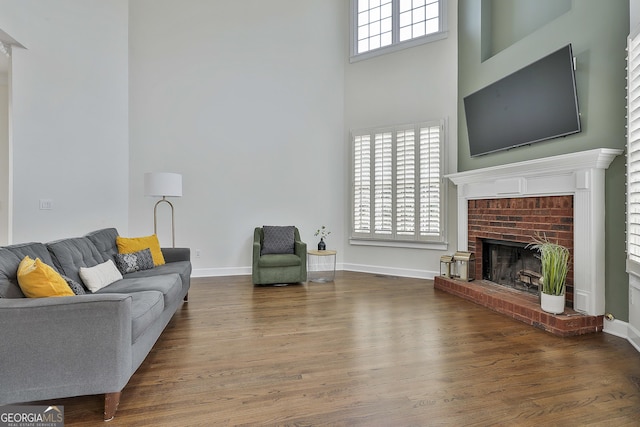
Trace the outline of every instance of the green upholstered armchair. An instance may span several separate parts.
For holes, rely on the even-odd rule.
[[[256,227],[254,231],[252,272],[252,278],[253,284],[259,285],[270,284],[280,284],[304,282],[307,280],[307,274],[306,257],[307,249],[306,244],[300,240],[299,230],[295,227],[271,227],[271,229],[282,229],[293,228],[293,247],[289,250],[283,252],[294,252],[292,253],[274,253],[274,247],[269,243],[265,247],[265,233],[262,227]],[[271,230],[267,230],[268,237],[271,233]]]

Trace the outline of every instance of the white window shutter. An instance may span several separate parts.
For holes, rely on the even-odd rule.
[[[393,185],[392,132],[384,132],[375,135],[374,146],[375,148],[374,155],[374,233],[387,235],[392,233],[393,203]]]
[[[416,154],[415,131],[411,129],[396,132],[396,233],[399,235],[411,236],[415,235],[416,223]]]
[[[354,178],[353,225],[355,233],[371,233],[371,188],[370,184],[371,180],[371,139],[369,135],[362,135],[354,137]]]
[[[636,35],[628,38],[627,79],[627,205],[627,254],[629,261],[640,264],[640,37]]]
[[[430,126],[420,128],[420,236],[441,236],[441,230],[441,126]]]

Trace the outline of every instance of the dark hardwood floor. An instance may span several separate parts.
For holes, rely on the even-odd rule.
[[[124,389],[119,409],[110,426],[213,426],[252,425],[331,426],[527,426],[532,425],[585,426],[640,426],[640,355],[626,340],[602,333],[562,339],[433,288],[432,281],[338,271],[335,283],[291,285],[280,287],[253,287],[248,276],[193,279],[188,302],[178,311],[149,356]],[[102,426],[103,396],[87,396],[50,402],[64,406],[67,426]]]

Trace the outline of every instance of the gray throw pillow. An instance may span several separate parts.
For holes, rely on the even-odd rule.
[[[134,253],[120,254],[121,253],[114,254],[114,260],[118,269],[122,274],[131,273],[137,271],[154,268],[154,264],[150,249],[146,247],[146,249]]]
[[[294,226],[263,226],[263,240],[261,250],[261,255],[270,254],[294,254]]]

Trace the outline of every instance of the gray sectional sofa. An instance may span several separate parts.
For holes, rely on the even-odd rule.
[[[114,418],[122,390],[150,351],[175,312],[187,298],[191,276],[190,250],[185,248],[162,248],[166,264],[126,274],[119,280],[93,293],[62,297],[26,298],[19,287],[16,274],[19,263],[27,255],[36,258],[53,267],[61,274],[81,283],[79,267],[92,267],[111,259],[118,251],[116,243],[117,232],[116,228],[107,228],[76,238],[70,238],[48,243],[29,243],[0,247],[0,405],[45,400],[84,395],[105,394],[105,421]]]

